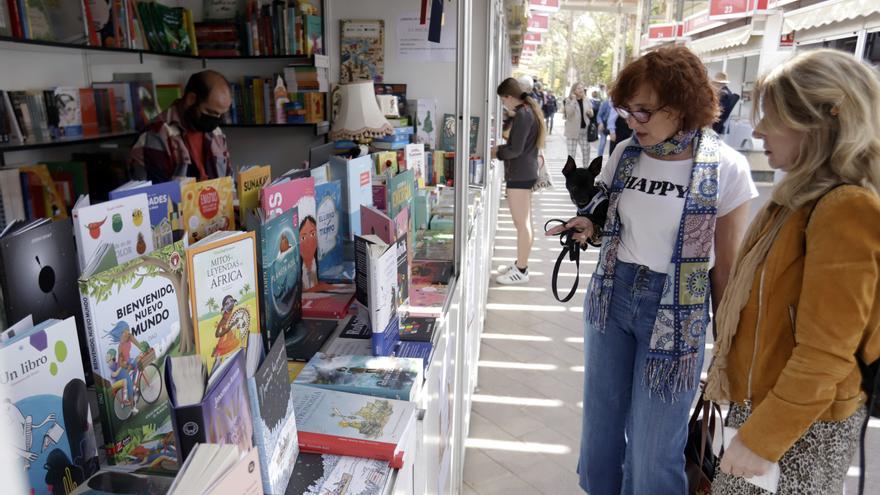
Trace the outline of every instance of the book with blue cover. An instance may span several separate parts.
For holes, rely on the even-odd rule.
[[[175,181],[168,182],[127,189],[115,189],[108,194],[110,200],[131,196],[142,193],[146,193],[148,198],[150,221],[153,231],[153,240],[155,248],[160,248],[182,239],[184,232],[183,226],[180,220],[180,210],[181,194],[180,183]]]
[[[49,320],[19,333],[0,347],[0,360],[3,378],[0,388],[5,399],[4,414],[8,425],[4,448],[9,451],[9,468],[20,468],[24,470],[30,494],[40,495],[67,494],[99,469],[98,454],[80,356],[76,324],[72,316],[64,320]]]
[[[423,376],[423,365],[420,359],[348,355],[337,355],[317,353],[297,377],[294,383],[298,385],[306,385],[344,392],[401,400],[415,400],[422,388]]]
[[[424,372],[426,373],[431,361],[434,350],[434,345],[430,342],[406,341],[399,341],[392,355],[397,357],[420,358],[423,362]]]
[[[247,380],[249,396],[254,426],[254,437],[259,455],[264,494],[285,494],[299,450],[291,389],[288,377],[287,358],[283,336],[277,339],[259,367],[248,365],[249,369],[256,367],[256,371]],[[251,359],[258,358],[255,353]]]
[[[335,180],[315,186],[318,243],[317,256],[318,276],[319,280],[338,279],[343,270],[343,240],[341,228],[342,218],[342,190],[341,181]]]
[[[261,279],[265,320],[263,327],[264,340],[267,344],[274,341],[280,336],[289,336],[293,332],[295,323],[302,318],[302,289],[299,245],[300,241],[298,210],[295,206],[277,216],[262,223],[257,230],[259,239],[260,255]]]
[[[344,239],[352,240],[354,236],[361,234],[360,209],[361,205],[373,206],[372,187],[372,171],[373,163],[369,154],[361,157],[349,160],[339,157],[331,157],[330,164],[330,180],[340,180],[342,184],[342,209],[344,213],[344,218],[340,228]]]

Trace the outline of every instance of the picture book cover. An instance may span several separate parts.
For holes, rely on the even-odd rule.
[[[375,160],[375,168],[374,172],[376,176],[381,176],[396,175],[400,170],[396,151],[383,151],[374,154]]]
[[[309,15],[303,16],[303,36],[305,43],[305,55],[324,54],[323,43],[323,18],[319,16]]]
[[[3,380],[0,388],[5,399],[3,407],[7,424],[7,448],[12,455],[6,459],[14,466],[23,469],[30,489],[28,493],[41,495],[66,494],[98,470],[98,454],[78,343],[76,325],[72,317],[65,320],[48,320],[42,324],[24,331],[5,343],[0,350]]]
[[[80,97],[79,88],[75,87],[57,87],[54,91],[55,106],[58,108],[59,116],[59,129],[62,135],[66,137],[81,137],[83,134],[83,126],[80,103]]]
[[[415,193],[415,183],[414,172],[411,168],[401,172],[388,180],[388,216],[393,219],[397,217],[400,212],[410,207]],[[414,239],[415,233],[413,226],[412,219],[408,217],[409,225],[408,231]]]
[[[423,363],[419,360],[406,358],[346,355],[336,355],[317,353],[299,374],[294,383],[298,385],[305,385],[344,392],[401,400],[415,400],[421,390],[423,378]]]
[[[292,385],[300,448],[302,452],[321,453],[365,457],[387,461],[393,469],[402,467],[404,458],[401,442],[413,422],[416,405],[411,402],[353,394],[296,384]]]
[[[178,181],[170,181],[163,183],[155,184],[133,189],[117,189],[108,193],[111,200],[132,196],[143,193],[147,194],[149,207],[150,221],[153,232],[153,243],[156,248],[163,247],[182,239],[184,234],[183,226],[180,220],[181,188]]]
[[[330,164],[330,180],[342,180],[342,206],[345,213],[342,226],[343,236],[349,240],[353,240],[354,235],[361,235],[360,212],[360,205],[372,206],[372,160],[368,154],[354,159],[349,160],[339,157],[331,157]]]
[[[202,399],[194,404],[180,405],[177,399],[180,387],[173,381],[174,359],[168,359],[165,364],[165,372],[163,379],[168,390],[168,402],[171,408],[171,415],[175,439],[180,461],[185,462],[197,444],[211,443],[236,445],[241,452],[248,452],[253,446],[253,423],[248,394],[245,366],[245,352],[236,352],[217,368],[214,376],[208,375]]]
[[[297,208],[293,207],[262,224],[259,229],[261,273],[262,274],[263,308],[265,336],[265,343],[273,342],[280,336],[287,336],[293,334],[295,322],[302,318],[302,286],[300,274],[301,263],[299,249],[300,240]]]
[[[440,144],[439,149],[446,151],[456,151],[456,119],[454,114],[444,114],[440,131]]]
[[[407,315],[401,319],[400,332],[400,339],[404,341],[433,342],[433,337],[437,327],[437,319],[430,317],[417,317]]]
[[[340,228],[342,213],[341,182],[335,180],[315,186],[318,242],[317,263],[319,280],[337,278],[342,270],[343,254],[343,241]]]
[[[259,453],[264,494],[285,494],[299,449],[298,444],[293,399],[288,377],[287,358],[283,337],[276,340],[263,361],[252,376],[248,377],[247,384],[254,426],[254,437]]]
[[[192,353],[195,349],[192,335],[187,331],[191,326],[187,297],[187,282],[183,244],[179,242],[81,280],[79,286],[105,445],[108,462],[132,470],[172,472],[177,470],[177,458],[166,391],[161,381],[166,356]]]
[[[190,243],[195,243],[215,232],[234,229],[235,225],[233,203],[233,182],[231,177],[223,177],[216,179],[198,182],[190,182],[181,186],[181,209],[183,217],[185,231]]]
[[[316,319],[311,319],[305,318],[296,322],[293,334],[287,337],[285,342],[288,358],[295,361],[307,362],[324,344],[332,334],[336,331],[338,324],[338,320]]]
[[[424,143],[420,143],[416,144],[407,144],[405,148],[405,152],[407,167],[408,170],[412,170],[416,184],[419,189],[424,189],[426,184],[425,181],[426,174],[425,151],[425,147]]]
[[[414,143],[423,143],[430,150],[436,149],[436,142],[437,130],[440,119],[437,113],[437,101],[433,99],[419,98],[408,102],[409,111],[412,113],[416,131]]]
[[[346,83],[364,80],[371,80],[378,83],[382,82],[384,78],[384,53],[385,49],[384,28],[384,20],[340,20],[340,83]]]
[[[260,328],[258,285],[256,266],[256,238],[254,232],[224,232],[204,242],[191,246],[186,253],[196,350],[201,357],[209,375],[215,366],[241,348],[246,348],[251,334],[259,334]]]
[[[385,243],[390,243],[394,241],[396,237],[396,224],[389,216],[373,207],[367,206],[362,206],[360,210],[361,214],[362,235],[375,235]]]
[[[342,338],[369,339],[371,336],[372,332],[369,319],[366,314],[359,312],[355,312],[350,318],[339,337]]]
[[[270,181],[271,177],[271,166],[266,165],[262,166],[254,166],[246,169],[239,172],[237,180],[240,217],[242,223],[246,222],[252,212],[259,207],[260,201],[260,192],[264,185]]]
[[[302,290],[307,290],[318,284],[318,269],[317,256],[318,252],[317,217],[314,178],[310,177],[305,177],[265,186],[261,194],[261,206],[267,218],[271,218],[280,214],[286,210],[296,206],[298,211],[299,221],[301,271]]]
[[[81,269],[85,267],[101,243],[110,243],[115,247],[117,258],[121,264],[153,251],[154,247],[152,230],[149,220],[149,204],[147,194],[138,194],[133,196],[91,205],[86,201],[72,211],[74,230]]]
[[[302,308],[303,316],[307,318],[317,318],[342,319],[348,314],[354,294],[350,293],[343,294],[326,292],[307,291],[302,294]]]
[[[293,470],[294,474],[288,487],[287,495],[325,495],[331,493],[342,495],[381,495],[390,473],[390,468],[387,462],[373,459],[325,454],[309,454],[303,453],[298,456]]]

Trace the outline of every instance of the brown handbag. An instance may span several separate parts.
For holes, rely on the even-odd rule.
[[[688,482],[688,495],[710,495],[712,483],[714,478],[717,460],[712,448],[714,434],[716,426],[723,419],[720,406],[706,399],[701,393],[688,424],[688,437],[685,447],[685,471]]]

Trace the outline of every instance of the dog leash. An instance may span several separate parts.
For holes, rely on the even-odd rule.
[[[579,285],[579,263],[580,247],[573,238],[574,229],[568,229],[557,235],[563,248],[557,259],[554,267],[551,281],[551,285],[554,297],[560,302],[565,303],[572,299]],[[576,269],[576,277],[573,286],[566,297],[560,298],[558,292],[558,276],[561,265],[566,256],[575,263]],[[546,222],[544,227],[545,233],[549,230],[548,226],[552,223],[556,223],[564,225],[568,222],[560,219],[551,219]]]

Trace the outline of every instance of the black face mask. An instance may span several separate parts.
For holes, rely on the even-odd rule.
[[[197,111],[196,107],[191,107],[187,112],[187,120],[191,127],[197,131],[207,133],[213,132],[217,128],[219,127],[222,122],[222,118],[203,114]]]

